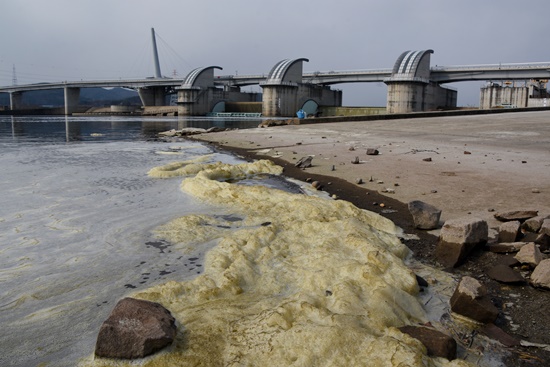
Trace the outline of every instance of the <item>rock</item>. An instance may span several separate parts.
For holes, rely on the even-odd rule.
[[[521,226],[522,230],[529,232],[533,232],[535,233],[539,231],[545,218],[542,216],[535,216],[537,217],[530,218],[525,221]]]
[[[158,135],[168,137],[173,137],[178,136],[178,131],[174,129],[171,129],[171,130],[160,132],[159,131]]]
[[[508,334],[503,330],[492,323],[490,323],[485,325],[480,329],[481,333],[494,340],[496,340],[502,344],[507,347],[514,347],[520,345],[520,340]]]
[[[167,309],[158,303],[130,298],[125,298],[118,302],[108,318],[101,326],[96,343],[95,355],[101,357],[130,359],[141,358],[154,353],[172,343],[176,334],[175,320]]]
[[[476,246],[486,243],[488,238],[488,226],[486,221],[476,218],[465,217],[457,219],[446,221],[441,230],[435,253],[437,260],[446,267],[454,267],[460,264]]]
[[[360,162],[359,157],[356,156],[354,160],[350,162],[353,164],[359,164]]]
[[[405,333],[418,340],[426,347],[429,356],[433,356],[447,358],[448,360],[452,360],[456,358],[457,344],[453,338],[431,327],[406,325],[399,328],[401,332]]]
[[[527,264],[533,268],[535,268],[543,259],[542,254],[538,247],[535,243],[529,243],[521,248],[519,252],[517,253],[515,257],[519,262],[523,264]]]
[[[510,221],[503,223],[499,226],[498,241],[502,243],[506,243],[515,242],[518,236],[521,223],[518,221]]]
[[[499,256],[497,265],[504,265],[508,267],[512,267],[520,265],[519,261],[513,256],[511,255],[502,255],[504,256]]]
[[[530,210],[524,210],[522,211],[514,211],[495,213],[494,216],[497,220],[504,222],[518,220],[522,222],[533,217],[535,217],[538,215],[538,211]]]
[[[441,210],[440,210],[433,206],[424,202],[417,200],[408,203],[408,208],[413,218],[416,228],[429,230],[438,228],[441,214]]]
[[[206,133],[222,132],[228,130],[225,128],[214,126],[207,129],[206,128]]]
[[[372,148],[368,148],[366,152],[367,155],[378,155],[379,153],[380,152],[376,149]]]
[[[482,323],[491,323],[495,321],[498,315],[498,310],[491,302],[487,295],[487,291],[485,287],[475,279],[471,277],[466,276],[461,279],[450,300],[451,310],[456,313],[465,316]]]
[[[312,167],[312,162],[311,164],[313,157],[311,156],[306,156],[308,157],[303,157],[298,160],[295,164],[295,167],[302,168],[307,168]]]
[[[548,219],[544,219],[539,230],[539,233],[548,235],[549,237],[550,235],[550,219],[546,218]]]
[[[487,271],[487,275],[492,279],[502,283],[513,284],[520,284],[525,283],[525,279],[517,272],[512,269],[508,266],[502,264],[498,264]]]
[[[543,288],[550,289],[550,259],[545,259],[540,262],[534,270],[531,276],[531,281],[534,286]]]
[[[313,188],[318,189],[316,190],[321,190],[322,188],[322,184],[318,181],[313,181],[311,184]]]
[[[363,182],[362,178],[357,178],[355,181],[356,184],[363,184]]]
[[[416,274],[415,275],[417,282],[417,284],[421,287],[425,288],[429,286],[428,282],[422,277]]]
[[[550,235],[546,234],[547,233],[542,233],[535,239],[534,244],[535,242],[538,246],[539,244],[539,248],[542,252],[546,252],[550,250]]]
[[[426,158],[424,158],[423,161],[427,162],[431,162],[432,160],[432,158],[430,157]]]
[[[528,242],[512,242],[510,243],[496,243],[487,245],[486,248],[490,251],[496,253],[513,253],[517,252],[524,246],[528,244]]]

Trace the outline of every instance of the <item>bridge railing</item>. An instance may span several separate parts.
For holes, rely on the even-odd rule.
[[[432,71],[450,72],[455,71],[472,71],[495,70],[531,70],[550,69],[550,62],[537,62],[535,63],[517,63],[495,64],[487,64],[467,65],[435,66],[431,67]]]

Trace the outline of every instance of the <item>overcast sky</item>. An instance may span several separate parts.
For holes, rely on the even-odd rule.
[[[163,75],[184,77],[192,68],[214,65],[223,67],[215,75],[268,73],[274,64],[283,59],[304,57],[310,60],[304,67],[304,72],[373,69],[390,69],[402,51],[432,49],[431,66],[533,62],[550,61],[549,0],[338,0],[66,0],[0,0],[0,86],[12,85],[14,65],[18,84],[52,81],[94,79],[140,78],[154,75],[150,29],[155,28]],[[345,84],[333,87],[344,90],[344,105],[385,105],[387,87],[382,83],[369,84]],[[458,105],[478,105],[481,82],[452,84],[458,91]]]

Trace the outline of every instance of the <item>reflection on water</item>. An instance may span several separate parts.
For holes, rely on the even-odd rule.
[[[39,142],[44,141],[57,142],[130,140],[155,138],[158,132],[174,129],[180,129],[189,127],[202,128],[219,127],[224,128],[239,129],[256,128],[263,119],[257,118],[244,119],[240,118],[232,118],[192,117],[188,116],[172,117],[113,116],[93,116],[87,117],[77,116],[0,116],[0,142],[21,142],[21,140]]]

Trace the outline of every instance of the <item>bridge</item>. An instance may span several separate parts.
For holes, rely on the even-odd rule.
[[[430,66],[430,56],[434,50],[404,51],[398,58],[392,69],[336,71],[303,73],[303,63],[310,61],[305,58],[280,60],[266,75],[214,75],[214,70],[222,70],[221,66],[209,66],[195,69],[184,78],[164,78],[160,76],[157,57],[155,78],[121,80],[69,81],[0,87],[0,92],[10,93],[10,109],[15,110],[21,107],[22,94],[29,91],[57,89],[63,89],[65,93],[65,114],[72,114],[78,105],[81,88],[102,87],[120,87],[138,90],[143,106],[163,106],[166,94],[178,94],[178,113],[184,115],[203,115],[213,110],[218,103],[226,101],[238,102],[253,101],[255,96],[239,91],[242,86],[259,85],[263,88],[262,111],[263,116],[294,116],[297,110],[304,107],[307,103],[315,109],[318,105],[333,106],[342,106],[342,91],[332,90],[329,86],[346,83],[362,83],[383,82],[388,86],[387,113],[413,112],[456,107],[457,94],[455,90],[443,87],[447,83],[473,81],[533,80],[542,81],[546,93],[546,82],[550,77],[550,62],[453,66]]]

